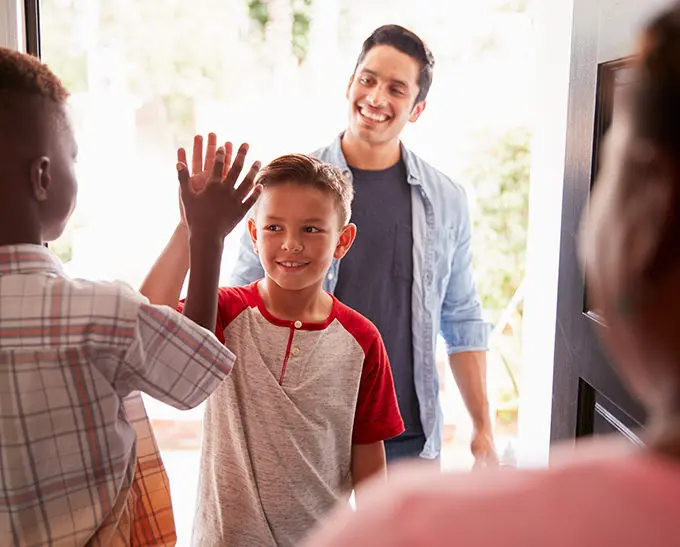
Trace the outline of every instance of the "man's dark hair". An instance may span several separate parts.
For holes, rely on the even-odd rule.
[[[373,47],[381,45],[388,45],[408,55],[420,63],[420,70],[418,81],[419,92],[414,103],[424,101],[429,91],[432,82],[434,62],[433,54],[426,44],[414,33],[398,25],[391,24],[378,27],[364,42],[355,67],[355,72],[367,54]]]

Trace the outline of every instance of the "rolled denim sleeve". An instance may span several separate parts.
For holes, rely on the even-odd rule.
[[[236,264],[231,274],[229,284],[232,286],[244,286],[254,282],[264,277],[264,272],[259,257],[254,251],[253,246],[247,226],[245,222],[239,245],[239,250]]]
[[[470,216],[466,198],[464,193],[459,209],[459,225],[452,260],[450,276],[442,304],[440,322],[440,332],[445,341],[448,355],[469,351],[487,351],[491,325],[483,320],[482,310],[473,276],[472,265],[471,232]]]

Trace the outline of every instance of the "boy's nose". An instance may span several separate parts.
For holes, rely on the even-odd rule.
[[[282,247],[285,251],[297,253],[302,251],[302,244],[299,240],[291,238],[292,239],[286,239],[283,244]]]

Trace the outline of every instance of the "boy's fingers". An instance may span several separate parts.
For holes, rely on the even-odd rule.
[[[227,176],[224,182],[233,188],[236,183],[244,165],[245,157],[249,149],[249,145],[247,143],[243,143],[239,148],[238,152],[231,166],[228,171]]]
[[[242,200],[250,193],[253,188],[255,178],[261,167],[260,161],[255,161],[252,165],[249,171],[246,176],[236,190],[236,194],[238,199]]]
[[[215,154],[211,172],[208,183],[221,183],[221,177],[224,167],[225,157],[225,153],[224,148],[220,147]]]
[[[179,163],[183,163],[184,165],[188,165],[186,151],[184,148],[179,148],[177,151],[177,160]]]
[[[233,144],[227,140],[224,145],[225,154],[224,169],[223,167],[222,179],[226,179],[229,169],[231,165],[233,152]]]
[[[178,175],[178,179],[182,196],[186,195],[188,191],[191,192],[189,181],[189,175],[188,168],[185,163],[179,161],[176,165]]]
[[[206,148],[205,160],[203,170],[210,171],[212,167],[214,161],[217,148],[217,138],[215,133],[208,133],[208,142]]]
[[[262,186],[258,184],[254,186],[252,192],[245,200],[242,205],[244,213],[245,213],[251,209],[259,197],[262,191]]]
[[[202,172],[203,160],[203,137],[200,135],[195,135],[193,144],[192,163],[192,167],[191,174],[197,174]]]

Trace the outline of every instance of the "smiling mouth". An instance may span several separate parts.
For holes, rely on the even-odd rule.
[[[309,265],[309,262],[305,261],[276,261],[277,265],[286,270],[292,271],[299,270]]]
[[[379,123],[383,123],[389,120],[390,118],[387,114],[376,112],[372,112],[368,109],[358,105],[357,110],[361,117],[363,119],[375,124]]]

